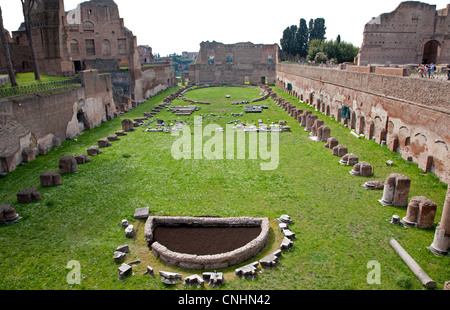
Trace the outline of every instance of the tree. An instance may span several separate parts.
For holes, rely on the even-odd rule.
[[[40,75],[39,73],[37,60],[33,40],[31,26],[32,28],[31,17],[31,12],[36,3],[36,0],[20,0],[22,4],[23,13],[25,22],[25,25],[27,37],[29,44],[32,61],[34,74],[35,76],[35,80],[40,80]]]
[[[301,20],[300,18],[300,22],[298,30],[298,38],[299,54],[301,58],[305,58],[308,54],[309,44],[309,32],[307,24],[305,19],[302,18]]]
[[[325,24],[325,19],[323,18],[317,18],[313,21],[311,18],[309,27],[310,37],[310,42],[313,40],[325,40],[326,29]]]
[[[323,52],[318,52],[315,57],[314,59],[316,63],[326,63],[328,60],[328,56]]]
[[[338,35],[336,40],[338,44],[341,43],[341,37],[342,36]]]
[[[284,30],[282,39],[280,41],[281,47],[284,52],[285,52],[289,59],[291,59],[291,56],[295,56],[296,55],[298,50],[297,35],[297,31],[298,29],[296,25],[291,25],[293,26],[288,27]]]
[[[2,11],[1,6],[0,8],[0,32],[1,40],[3,48],[3,53],[6,63],[8,73],[10,80],[12,86],[18,86],[14,73],[11,57],[9,49],[9,45],[6,36],[3,22]]]

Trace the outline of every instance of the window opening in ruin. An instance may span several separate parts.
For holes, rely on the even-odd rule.
[[[123,55],[127,54],[126,39],[118,39],[118,46],[119,54]]]
[[[85,42],[86,50],[86,54],[90,56],[96,55],[95,54],[95,43],[93,39],[86,39]]]
[[[226,59],[227,64],[229,64],[233,63],[233,56],[232,55],[228,55],[227,54]]]
[[[268,62],[269,64],[273,64],[273,54],[269,54],[268,57]]]
[[[71,52],[74,55],[78,55],[79,53],[79,45],[77,40],[71,40],[70,44]]]
[[[214,64],[214,58],[216,57],[212,56],[209,56],[208,59],[208,64],[212,64],[210,65]]]

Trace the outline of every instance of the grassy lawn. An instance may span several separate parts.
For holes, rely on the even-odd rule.
[[[44,74],[41,73],[40,76],[41,80],[40,81],[36,81],[34,77],[34,73],[32,72],[28,72],[30,73],[19,73],[16,75],[16,79],[19,86],[35,85],[38,84],[57,81],[61,81],[69,79],[74,77],[65,77],[51,76]],[[8,83],[0,87],[1,88],[7,88],[11,87],[11,83]]]
[[[450,259],[434,256],[427,248],[433,241],[434,229],[407,229],[387,222],[395,213],[402,218],[406,215],[406,207],[383,207],[378,201],[382,196],[382,191],[367,191],[361,185],[368,180],[384,180],[390,173],[402,173],[411,179],[410,196],[426,196],[438,205],[435,223],[440,220],[447,187],[433,175],[424,173],[414,164],[374,142],[353,137],[348,129],[328,117],[316,112],[331,129],[331,135],[375,169],[371,178],[356,177],[349,174],[351,167],[342,166],[322,142],[313,142],[295,120],[270,99],[258,103],[270,106],[260,114],[245,114],[238,120],[253,123],[261,119],[267,124],[286,119],[293,132],[280,134],[280,160],[277,170],[262,171],[259,164],[265,160],[175,160],[171,154],[172,144],[179,138],[163,132],[144,132],[145,128],[140,128],[117,141],[86,165],[79,165],[79,173],[63,176],[63,185],[51,188],[40,188],[39,175],[45,171],[58,169],[58,159],[64,155],[86,153],[87,148],[121,128],[122,119],[140,117],[162,101],[174,88],[155,97],[133,110],[51,150],[48,154],[18,168],[0,181],[0,202],[13,204],[22,219],[17,223],[0,226],[0,274],[0,289],[128,289],[161,290],[185,289],[182,284],[172,287],[165,286],[159,279],[159,270],[179,272],[186,276],[201,272],[181,269],[165,265],[153,256],[144,242],[144,221],[133,219],[134,209],[149,206],[152,215],[181,216],[195,216],[208,215],[228,217],[241,216],[268,217],[273,225],[268,245],[261,254],[241,266],[259,259],[278,248],[281,238],[274,220],[283,214],[289,214],[295,223],[289,226],[297,236],[292,250],[284,254],[277,269],[265,270],[254,280],[239,279],[233,274],[236,266],[223,270],[227,281],[220,289],[239,290],[301,290],[308,289],[365,290],[378,289],[382,290],[423,289],[420,282],[388,243],[394,237],[437,284],[439,291],[450,277]],[[243,112],[244,105],[231,105],[230,102],[259,98],[260,91],[250,89],[221,87],[196,90],[185,94],[190,99],[212,102],[212,105],[200,105],[201,110],[189,117],[179,116],[163,110],[155,117],[169,121],[183,120],[190,125],[195,115],[203,115],[203,126],[212,123],[223,126],[236,119],[230,114]],[[117,276],[118,264],[112,259],[114,248],[127,243],[131,250],[125,262],[138,259],[142,262],[133,267],[133,275],[120,282]],[[16,193],[26,187],[37,187],[43,196],[40,201],[27,204],[17,204]],[[368,261],[379,261],[381,268],[381,285],[367,284]],[[79,261],[81,268],[81,284],[68,284],[66,278],[69,271],[66,267],[70,260]],[[119,222],[126,218],[138,231],[135,239],[127,239]],[[305,109],[309,107],[274,87],[279,95]],[[147,266],[154,267],[156,277],[142,276]],[[186,105],[184,101],[176,100],[171,105]],[[394,166],[386,166],[386,160],[393,160]]]

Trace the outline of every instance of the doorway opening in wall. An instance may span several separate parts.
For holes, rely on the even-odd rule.
[[[261,84],[264,84],[262,85],[267,84],[267,77],[261,77]]]
[[[105,105],[105,108],[106,120],[109,121],[112,119],[110,113],[110,105],[109,103]]]
[[[74,65],[75,72],[78,73],[80,71],[82,71],[82,66],[81,61],[73,61]]]
[[[79,126],[80,131],[82,131],[86,129],[89,129],[89,127],[86,115],[84,114],[86,113],[81,110],[77,113],[77,118]]]
[[[244,79],[244,84],[246,85],[250,85],[250,77],[249,76],[245,76]]]
[[[424,46],[422,63],[425,64],[436,64],[438,60],[440,55],[441,47],[439,42],[435,40],[429,40]]]

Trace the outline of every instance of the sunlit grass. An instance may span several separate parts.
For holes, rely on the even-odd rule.
[[[222,289],[356,289],[422,289],[421,284],[387,242],[394,237],[437,283],[440,290],[449,277],[450,264],[448,258],[435,256],[425,248],[433,242],[434,229],[422,230],[391,225],[388,221],[395,213],[404,218],[407,208],[383,207],[378,202],[383,192],[365,190],[361,185],[368,180],[384,180],[391,173],[402,173],[412,179],[410,196],[427,196],[438,205],[435,223],[440,220],[447,187],[432,174],[424,174],[418,167],[372,141],[354,138],[347,129],[328,117],[318,114],[341,144],[374,167],[374,175],[369,178],[354,177],[348,173],[352,167],[342,166],[322,142],[313,142],[295,120],[271,100],[260,102],[270,107],[261,114],[245,114],[241,117],[232,117],[231,113],[243,112],[243,105],[231,105],[224,96],[231,94],[231,102],[258,98],[260,91],[222,87],[189,92],[186,97],[217,103],[201,106],[201,110],[188,117],[178,117],[164,109],[156,117],[169,122],[183,119],[189,125],[195,116],[203,115],[203,125],[214,123],[224,127],[231,121],[254,123],[261,119],[267,124],[286,119],[293,132],[280,134],[280,163],[275,171],[261,171],[260,160],[216,160],[174,159],[171,153],[172,144],[177,138],[168,133],[149,133],[140,128],[117,141],[86,165],[80,165],[78,174],[64,175],[61,187],[45,188],[39,187],[39,175],[48,170],[58,170],[58,159],[64,155],[86,153],[87,148],[121,128],[122,119],[140,117],[162,101],[170,92],[159,95],[121,117],[106,123],[60,146],[0,179],[0,203],[12,203],[22,219],[18,223],[0,226],[0,273],[0,289],[173,289],[162,284],[158,275],[154,278],[141,275],[148,264],[158,270],[174,270],[188,276],[195,272],[164,265],[149,251],[144,239],[144,221],[133,219],[134,209],[148,206],[153,215],[181,216],[243,216],[268,217],[273,225],[270,243],[261,255],[267,254],[278,246],[279,236],[274,220],[283,214],[289,214],[295,223],[290,228],[298,235],[293,249],[284,254],[277,269],[263,271],[253,282],[234,277],[234,268],[225,269],[227,280]],[[117,265],[112,258],[113,250],[121,244],[129,244],[132,251],[127,260],[141,259],[141,263],[134,267],[134,275],[122,281],[117,280]],[[28,204],[17,204],[16,193],[26,187],[38,187],[42,195],[41,201]],[[81,263],[81,285],[68,285],[66,263],[75,259]],[[368,285],[367,280],[367,262],[377,260],[381,266],[381,285]],[[134,240],[127,239],[120,224],[121,219],[127,219],[137,227],[138,235]],[[305,109],[310,107],[274,87],[278,95]],[[395,163],[392,167],[384,164],[389,159]],[[172,105],[187,104],[177,99]],[[181,283],[175,288],[184,289]]]

